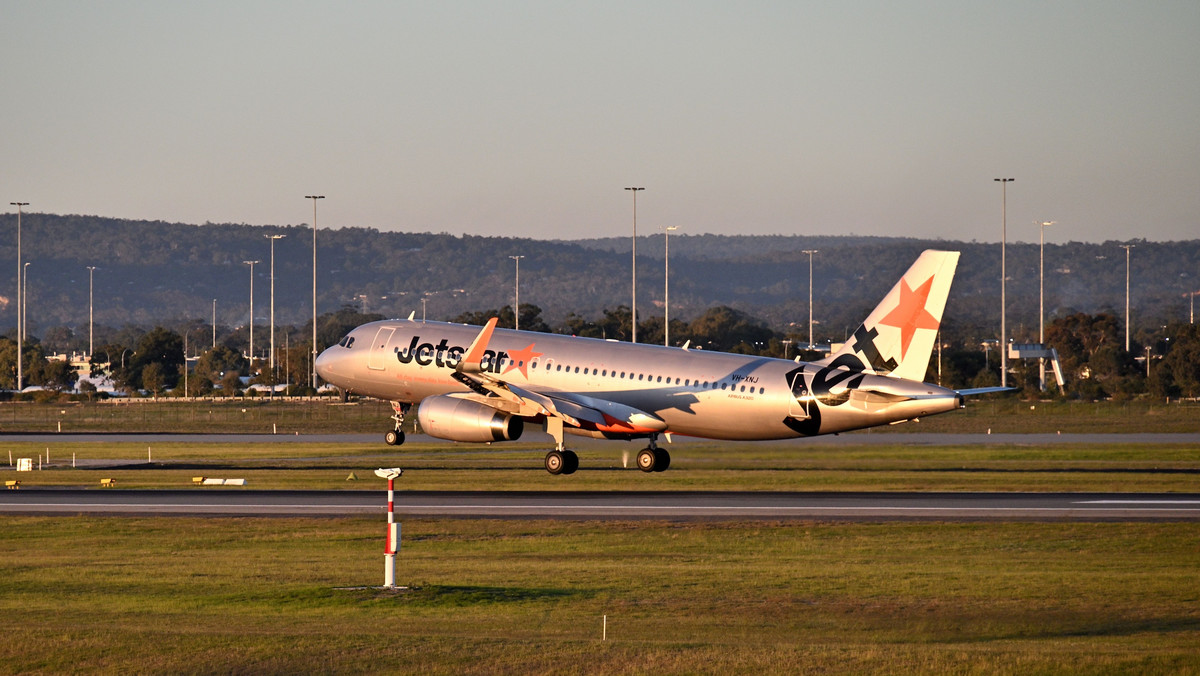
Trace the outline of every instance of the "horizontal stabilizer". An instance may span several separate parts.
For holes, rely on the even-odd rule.
[[[1017,391],[1017,388],[1007,387],[984,387],[982,388],[973,388],[956,390],[957,393],[963,396],[972,396],[992,393],[1003,392]]]

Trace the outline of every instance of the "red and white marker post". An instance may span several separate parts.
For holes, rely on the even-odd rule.
[[[388,483],[387,503],[388,507],[388,526],[385,544],[385,573],[384,588],[395,588],[395,556],[400,548],[400,524],[394,520],[394,480],[402,475],[403,470],[399,468],[386,469],[382,468],[375,471],[376,475],[386,479]]]

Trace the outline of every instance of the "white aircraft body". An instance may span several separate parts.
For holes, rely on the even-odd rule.
[[[811,362],[550,334],[499,329],[494,317],[483,327],[408,319],[371,322],[353,329],[340,343],[320,353],[315,366],[320,377],[345,391],[392,401],[396,428],[385,436],[388,444],[403,443],[402,423],[414,404],[422,431],[435,437],[462,442],[490,442],[519,439],[526,424],[536,424],[553,438],[556,446],[545,455],[545,468],[552,474],[570,474],[578,468],[578,455],[564,447],[565,433],[612,439],[648,439],[648,446],[637,453],[636,464],[643,471],[663,471],[669,466],[670,456],[656,441],[674,434],[725,440],[768,440],[815,436],[905,421],[961,408],[964,395],[1004,389],[996,388],[956,391],[923,382],[959,255],[955,252],[925,251],[840,350],[820,361]]]

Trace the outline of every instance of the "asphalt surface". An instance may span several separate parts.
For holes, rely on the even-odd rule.
[[[398,516],[536,519],[718,519],[763,520],[800,519],[864,521],[887,520],[1042,521],[1142,521],[1149,520],[1200,521],[1200,494],[1062,493],[724,492],[465,492],[396,491],[395,509]],[[23,489],[0,492],[0,514],[17,515],[260,516],[318,517],[383,515],[386,510],[386,491],[266,491],[231,488],[198,487],[186,490],[58,489]]]

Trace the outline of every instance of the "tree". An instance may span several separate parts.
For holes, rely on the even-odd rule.
[[[156,399],[158,394],[162,391],[165,380],[165,375],[163,371],[163,366],[161,362],[152,362],[143,367],[141,375],[143,388],[149,391]]]
[[[57,359],[43,361],[38,374],[38,382],[49,389],[59,392],[73,389],[78,379],[78,374],[67,361]]]
[[[126,384],[135,389],[150,389],[144,382],[144,369],[152,364],[159,364],[155,377],[159,379],[160,389],[169,389],[175,386],[181,373],[180,368],[184,363],[183,350],[183,339],[179,334],[162,327],[156,327],[140,338],[127,366],[125,377]]]

